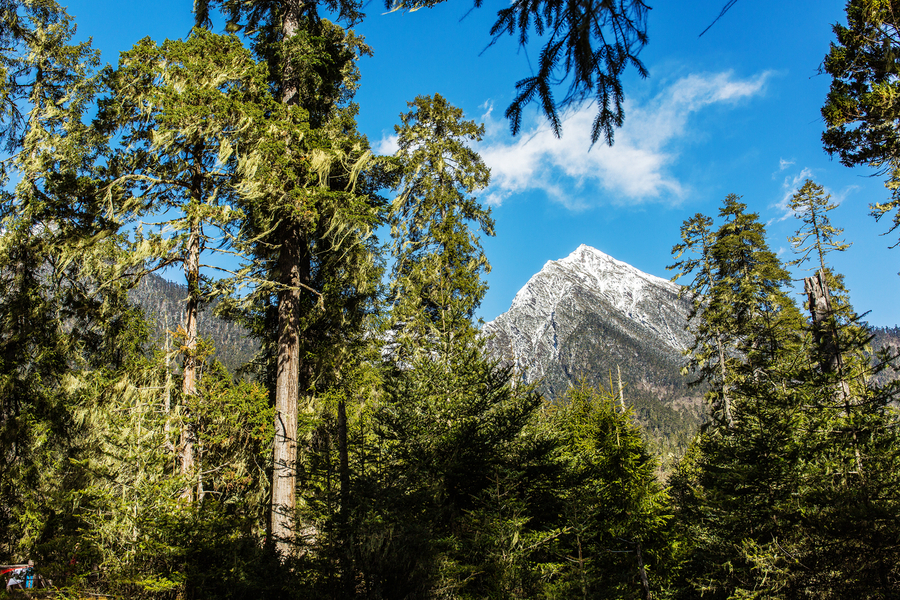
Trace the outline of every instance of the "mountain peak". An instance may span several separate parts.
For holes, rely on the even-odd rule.
[[[592,247],[582,244],[567,257],[546,263],[515,296],[510,310],[484,326],[485,332],[497,336],[493,344],[497,356],[507,360],[526,373],[526,380],[535,381],[549,375],[548,369],[574,348],[563,340],[571,340],[571,335],[588,335],[587,319],[598,328],[589,335],[606,337],[615,332],[618,346],[642,347],[654,353],[667,355],[673,365],[682,362],[681,352],[690,342],[684,330],[688,308],[679,296],[679,286],[667,280],[643,272]],[[612,338],[596,342],[610,344]]]
[[[692,335],[686,328],[691,304],[679,295],[680,286],[661,278],[645,273],[590,246],[581,245],[567,257],[549,262],[518,292],[509,310],[484,326],[486,349],[491,356],[516,370],[526,383],[534,383],[547,398],[562,399],[567,389],[584,381],[591,385],[608,386],[613,377],[626,390],[627,402],[639,408],[640,418],[652,422],[659,432],[665,430],[673,435],[692,430],[699,420],[700,409],[696,394],[687,388],[680,371],[685,362],[683,351],[690,346]]]
[[[678,286],[665,279],[646,273],[597,249],[582,243],[578,248],[565,258],[555,262],[570,269],[586,271],[595,276],[613,274],[619,277],[635,278],[645,283],[662,286],[677,291]]]
[[[652,289],[663,289],[669,294],[678,294],[679,286],[665,279],[648,274],[593,247],[583,244],[565,258],[547,262],[541,270],[530,279],[514,298],[511,309],[527,305],[557,303],[573,288],[590,289],[593,294],[603,297],[609,304],[626,313]]]

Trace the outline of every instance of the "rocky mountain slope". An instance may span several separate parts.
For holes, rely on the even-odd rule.
[[[593,385],[618,386],[619,372],[624,385],[626,402],[633,406],[639,419],[663,451],[675,451],[686,443],[701,420],[701,392],[687,387],[681,368],[684,363],[683,352],[691,342],[691,335],[685,329],[689,307],[687,301],[679,297],[679,285],[644,272],[583,244],[565,259],[548,262],[517,294],[509,310],[483,327],[491,354],[516,368],[526,382],[537,384],[540,391],[550,399],[559,399],[568,387],[583,378]]]

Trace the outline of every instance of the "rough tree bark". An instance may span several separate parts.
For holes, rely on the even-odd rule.
[[[200,226],[199,217],[193,215],[190,222],[186,252],[183,261],[188,291],[185,307],[185,339],[183,343],[183,367],[182,400],[187,404],[197,393],[197,344],[198,328],[197,324],[200,300]],[[194,443],[194,432],[188,418],[188,408],[183,411],[179,448],[180,472],[189,482],[195,468]],[[196,171],[191,180],[191,204],[198,204],[202,198],[202,176]],[[194,497],[193,485],[189,484],[182,493],[182,499],[190,503]],[[200,163],[201,148],[194,148],[195,162]]]
[[[278,296],[278,328],[275,403],[275,428],[271,512],[271,532],[279,555],[286,556],[292,553],[295,532],[298,401],[300,390],[300,332],[301,286],[309,282],[309,263],[301,260],[305,254],[302,250],[305,240],[298,226],[286,216],[278,260],[278,274],[283,287]],[[286,42],[298,32],[300,24],[300,14],[302,3],[298,0],[284,0],[282,39]],[[281,99],[282,104],[295,104],[298,99],[298,91],[290,60],[283,62]]]
[[[814,276],[804,278],[804,286],[808,299],[808,306],[812,320],[812,328],[819,355],[820,367],[824,374],[835,374],[838,380],[835,392],[835,400],[843,404],[853,441],[857,472],[860,477],[864,477],[863,461],[859,446],[856,428],[852,423],[851,392],[838,337],[837,325],[833,313],[831,297],[824,270],[820,269]]]

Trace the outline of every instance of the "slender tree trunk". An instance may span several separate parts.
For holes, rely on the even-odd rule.
[[[652,598],[649,581],[644,564],[642,554],[642,548],[640,542],[636,542],[636,552],[637,564],[641,581],[643,594],[643,600],[651,600]]]
[[[717,332],[716,339],[719,358],[720,375],[722,379],[722,402],[725,419],[728,427],[733,428],[734,424],[731,406],[731,400],[729,394],[729,387],[727,381],[727,372],[725,358],[724,343],[721,334]]]
[[[348,431],[345,402],[340,400],[338,406],[338,437],[340,465],[340,493],[339,522],[341,573],[341,600],[348,600],[354,597],[354,577],[349,540],[349,512],[350,478],[348,443]]]
[[[815,276],[803,279],[812,321],[813,331],[819,354],[820,369],[827,374],[835,374],[839,377],[835,395],[837,400],[843,403],[845,415],[852,435],[857,472],[860,477],[865,478],[862,458],[856,428],[852,421],[851,399],[850,386],[847,380],[843,354],[840,349],[840,344],[828,285],[825,276],[825,269],[820,269]]]
[[[626,410],[626,406],[624,396],[624,391],[621,374],[621,370],[620,365],[617,364],[618,390],[618,394],[621,412],[624,414]]]
[[[182,394],[183,401],[187,404],[197,393],[197,320],[199,308],[199,260],[200,248],[199,219],[192,218],[190,226],[187,253],[184,264],[188,290],[188,295],[185,308],[185,331]],[[180,456],[180,473],[189,480],[195,467],[194,446],[194,431],[189,422],[189,410],[185,406],[181,431]],[[182,494],[182,499],[188,502],[193,500],[193,485],[189,484]]]
[[[272,535],[279,553],[284,556],[291,553],[294,530],[297,449],[297,430],[300,362],[299,324],[301,296],[300,291],[299,233],[289,225],[279,253],[278,267],[281,283],[287,287],[278,294],[278,322],[277,365],[275,399],[275,426],[271,516]]]

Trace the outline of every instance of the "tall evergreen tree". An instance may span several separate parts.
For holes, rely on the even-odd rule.
[[[558,459],[562,464],[562,528],[552,550],[561,555],[556,561],[565,565],[549,584],[547,597],[587,598],[604,597],[647,599],[660,596],[664,586],[664,569],[669,559],[668,496],[654,474],[655,460],[648,454],[645,442],[630,410],[616,411],[617,398],[614,390],[590,389],[582,382],[581,386],[570,389],[564,402],[549,411],[553,428],[560,440]]]
[[[887,176],[885,187],[891,190],[892,198],[886,202],[876,202],[870,205],[872,215],[878,220],[893,212],[891,232],[900,226],[900,196],[900,138],[897,134],[900,83],[897,79],[900,38],[896,33],[900,24],[900,7],[895,0],[851,0],[846,3],[847,25],[835,24],[833,28],[837,40],[831,44],[830,50],[823,63],[823,70],[833,77],[830,90],[821,111],[827,127],[822,137],[825,150],[833,155],[837,154],[846,166],[867,165]]]
[[[836,239],[842,231],[833,227],[827,213],[835,208],[821,187],[808,179],[791,200],[791,208],[802,223],[800,230],[790,240],[800,257],[791,264],[804,264],[813,252],[818,260],[815,276],[804,278],[815,348],[813,356],[823,374],[833,374],[835,378],[834,399],[836,403],[843,404],[848,424],[852,431],[854,449],[858,471],[864,472],[857,433],[852,423],[851,384],[865,386],[864,379],[854,382],[854,378],[866,378],[864,365],[870,361],[865,348],[868,338],[868,332],[856,322],[858,318],[852,311],[842,277],[834,272],[827,266],[825,258],[829,252],[846,250],[850,245]]]
[[[731,353],[733,341],[729,340],[728,332],[717,319],[711,318],[716,312],[725,310],[727,306],[712,294],[716,281],[714,258],[712,252],[715,241],[715,233],[712,229],[713,220],[699,213],[684,222],[681,228],[682,242],[673,247],[672,252],[676,260],[668,269],[679,269],[672,281],[677,281],[682,275],[693,274],[694,278],[680,293],[690,294],[691,307],[686,327],[696,327],[696,333],[692,347],[688,349],[689,363],[685,369],[699,371],[700,377],[695,383],[708,382],[713,386],[715,396],[711,397],[712,409],[711,415],[721,423],[733,425],[730,391],[730,374],[728,363],[732,360]]]
[[[514,474],[522,474],[531,462],[520,436],[532,420],[538,400],[526,386],[515,386],[509,369],[501,369],[483,356],[483,343],[472,320],[486,288],[479,276],[488,267],[476,232],[493,233],[489,212],[481,207],[473,193],[487,185],[489,173],[479,156],[465,144],[483,132],[440,96],[416,98],[397,129],[399,148],[393,164],[400,176],[391,213],[394,263],[391,285],[391,310],[385,335],[391,342],[386,349],[383,400],[374,408],[374,435],[366,477],[359,477],[361,500],[366,502],[357,567],[371,597],[404,597],[435,594],[464,595],[508,594],[529,577],[513,575],[527,553],[516,549],[514,561],[507,552],[514,535],[528,537],[522,521],[511,522],[519,497]]]
[[[197,323],[200,306],[209,293],[202,290],[201,269],[209,270],[209,264],[201,264],[209,252],[234,252],[233,231],[241,213],[237,208],[238,183],[236,154],[243,151],[254,120],[266,113],[268,94],[264,65],[257,65],[235,37],[218,36],[196,28],[185,41],[167,41],[159,46],[147,38],[121,56],[118,70],[108,73],[109,97],[101,103],[100,122],[104,128],[121,136],[121,148],[110,161],[110,176],[116,178],[108,193],[121,212],[150,220],[158,230],[145,233],[141,222],[136,229],[130,271],[139,275],[178,264],[184,269],[188,290],[178,342],[183,357],[182,396],[186,401],[197,396],[200,360]],[[178,448],[181,474],[188,480],[184,496],[191,499],[197,479],[194,466],[194,433],[190,428],[191,417],[185,413]]]
[[[728,357],[732,423],[713,422],[704,429],[693,456],[700,469],[693,469],[692,492],[677,487],[676,496],[682,500],[681,513],[700,518],[693,531],[696,541],[687,569],[697,590],[723,598],[760,588],[777,598],[779,582],[764,588],[771,565],[767,561],[778,554],[777,543],[789,534],[797,523],[798,511],[791,503],[801,443],[795,434],[803,416],[802,405],[794,391],[796,374],[805,364],[802,355],[802,321],[798,310],[783,289],[789,282],[788,274],[766,244],[764,227],[735,195],[729,195],[718,213],[723,220],[709,246],[712,280],[699,317],[698,336],[714,327],[729,333]]]
[[[452,106],[439,94],[432,97],[419,97],[409,104],[411,112],[401,115],[402,125],[396,127],[399,149],[396,156],[402,178],[390,213],[393,238],[392,316],[394,323],[402,323],[404,334],[413,337],[405,347],[423,351],[437,350],[441,359],[447,360],[452,346],[470,343],[475,331],[472,320],[487,288],[480,275],[490,269],[479,242],[478,230],[487,235],[493,235],[493,220],[472,194],[488,185],[490,172],[479,156],[467,144],[481,139],[484,129],[473,122],[462,120],[463,112]]]
[[[788,264],[799,265],[810,260],[810,255],[814,252],[813,260],[818,259],[818,268],[824,270],[826,264],[825,257],[829,252],[846,250],[850,245],[838,239],[844,230],[835,228],[831,224],[827,213],[837,208],[837,204],[832,203],[830,194],[826,194],[824,188],[808,178],[801,187],[792,197],[789,205],[794,214],[802,223],[801,228],[789,240],[800,257]]]
[[[268,122],[247,171],[250,187],[245,192],[245,207],[257,262],[249,269],[263,275],[253,298],[274,309],[263,329],[278,332],[274,345],[274,393],[276,407],[271,531],[282,554],[290,554],[292,539],[300,532],[295,523],[299,398],[313,388],[318,375],[313,357],[338,353],[354,330],[348,322],[360,323],[359,312],[371,290],[375,271],[365,240],[378,218],[378,207],[362,187],[355,187],[371,157],[366,140],[356,132],[352,99],[358,77],[356,58],[370,50],[357,36],[317,16],[316,5],[293,0],[263,0],[247,3],[225,0],[220,3],[206,1],[194,3],[198,23],[208,24],[209,9],[217,4],[226,12],[231,29],[250,33],[255,54],[268,65],[270,85],[284,112],[298,115],[287,119],[281,129],[276,121]],[[358,4],[346,3],[328,5],[351,23],[358,15]],[[308,130],[296,129],[300,119],[308,124]]]
[[[96,388],[124,385],[123,375],[142,348],[136,313],[128,305],[125,288],[116,281],[111,267],[119,258],[118,222],[108,212],[96,163],[107,150],[107,138],[84,122],[101,84],[94,71],[99,59],[88,43],[73,44],[74,23],[56,2],[5,2],[0,16],[4,21],[2,63],[7,72],[3,92],[5,142],[10,155],[3,163],[3,188],[0,212],[0,447],[5,467],[0,474],[0,506],[3,561],[32,557],[48,565],[65,560],[85,522],[77,510],[79,496],[92,482],[84,460],[91,450],[91,428],[86,414],[94,407]]]

